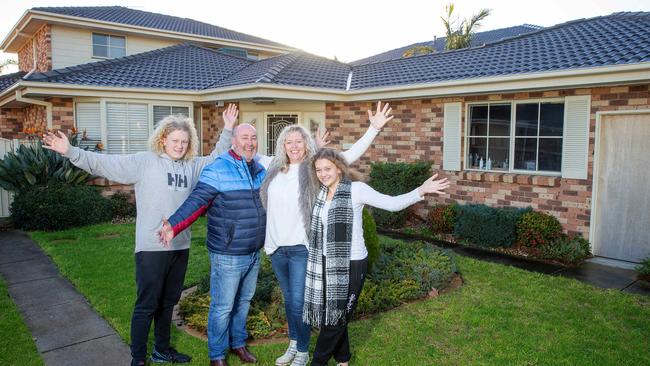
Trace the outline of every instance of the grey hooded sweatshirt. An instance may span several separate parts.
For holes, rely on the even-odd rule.
[[[213,162],[216,157],[231,147],[232,130],[224,130],[215,148],[209,156],[195,158],[191,160],[173,160],[166,154],[158,154],[149,151],[126,155],[110,155],[86,151],[72,146],[64,156],[70,159],[72,164],[94,175],[100,176],[119,183],[134,185],[137,212],[136,223],[136,239],[135,252],[146,251],[162,251],[187,249],[190,245],[190,230],[185,230],[173,239],[172,244],[168,249],[159,242],[158,232],[162,226],[162,220],[172,215],[191,193],[197,182],[203,168]]]

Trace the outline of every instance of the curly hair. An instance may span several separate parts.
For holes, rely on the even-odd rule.
[[[161,120],[149,139],[149,147],[151,151],[160,154],[165,153],[164,140],[170,133],[179,130],[187,132],[189,136],[189,144],[186,152],[182,159],[185,160],[190,160],[198,155],[199,143],[197,132],[195,128],[193,120],[182,115],[178,114],[165,117]]]

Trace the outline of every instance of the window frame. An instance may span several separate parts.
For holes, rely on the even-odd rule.
[[[547,103],[562,103],[566,111],[566,102],[565,98],[537,98],[535,99],[509,100],[492,100],[469,102],[465,102],[465,114],[464,133],[463,140],[464,144],[463,149],[463,170],[475,172],[483,172],[507,174],[520,174],[546,176],[562,176],[562,166],[559,171],[551,171],[514,169],[514,158],[516,138],[516,109],[518,104]],[[511,108],[510,127],[510,137],[508,163],[508,170],[496,170],[478,169],[469,167],[469,136],[471,108],[473,106],[487,105],[489,110],[489,104],[510,104]],[[565,132],[563,131],[561,139],[564,144]],[[563,124],[566,124],[566,114],[563,117]],[[539,155],[539,145],[536,154]],[[536,138],[539,138],[539,130]],[[548,137],[556,139],[559,137]],[[538,115],[538,124],[539,122],[539,113]],[[490,137],[488,132],[487,138]]]
[[[128,44],[126,35],[122,35],[109,33],[95,32],[91,32],[90,37],[91,58],[98,59],[110,59],[119,58],[111,56],[111,37],[120,38],[124,38],[124,55],[118,57],[124,57],[128,55]],[[94,38],[95,35],[99,35],[108,37],[108,44],[106,45],[107,49],[108,56],[95,55],[94,50],[95,45]],[[115,48],[123,48],[121,47],[112,47]]]
[[[99,103],[100,107],[101,133],[101,142],[105,148],[101,152],[108,154],[108,118],[107,103],[147,104],[148,126],[148,137],[150,137],[154,130],[153,111],[153,106],[163,106],[188,108],[189,118],[193,119],[197,130],[201,128],[201,124],[194,120],[194,103],[190,102],[173,102],[161,100],[144,100],[134,99],[112,98],[76,98],[73,102],[74,126],[78,128],[76,112],[76,103]]]

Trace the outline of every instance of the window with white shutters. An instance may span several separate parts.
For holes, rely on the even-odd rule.
[[[102,142],[101,114],[99,102],[76,102],[75,107],[76,127],[81,138],[80,147],[92,150],[94,149],[96,145]]]
[[[149,131],[148,104],[122,103],[116,103],[110,102],[106,103],[107,117],[107,144],[106,148],[109,154],[128,154],[147,150],[147,142],[149,135]]]

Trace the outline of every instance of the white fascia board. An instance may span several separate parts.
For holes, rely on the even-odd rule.
[[[349,92],[352,100],[395,99],[402,99],[422,97],[449,96],[455,96],[536,90],[558,89],[575,87],[576,88],[610,84],[636,82],[650,82],[650,62],[640,63],[641,64],[606,66],[575,70],[569,70],[483,78],[424,84],[397,86],[370,89],[354,90]]]
[[[220,38],[163,30],[152,28],[91,19],[31,10],[31,18],[42,20],[52,23],[74,25],[89,28],[95,28],[106,29],[118,32],[125,32],[164,38],[172,38],[184,41],[215,43],[228,46],[234,46],[247,48],[251,48],[262,51],[281,53],[293,51],[295,48],[266,45],[250,42],[232,40]]]
[[[23,14],[5,37],[0,45],[0,50],[4,51],[9,43],[13,42],[14,39],[20,34],[23,27],[27,24],[30,17],[28,14],[30,11],[28,8]]]
[[[107,87],[49,83],[27,82],[21,82],[20,86],[24,87],[23,95],[43,95],[54,96],[77,97],[112,97],[134,99],[152,99],[182,101],[193,102],[198,101],[199,95],[197,91],[156,89]]]
[[[333,89],[303,87],[267,84],[248,84],[250,85],[235,86],[205,90],[201,96],[202,101],[245,99],[257,97],[262,97],[282,99],[296,99],[322,101],[346,101],[350,99],[343,90]]]

